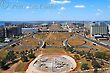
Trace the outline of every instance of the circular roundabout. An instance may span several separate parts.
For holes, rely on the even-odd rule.
[[[27,73],[68,73],[76,68],[76,63],[74,59],[68,56],[64,55],[39,55],[38,57],[31,62],[26,72]]]

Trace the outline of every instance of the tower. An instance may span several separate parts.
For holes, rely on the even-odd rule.
[[[7,38],[7,29],[5,25],[4,26],[5,31],[4,29],[5,32],[5,38]]]
[[[55,24],[54,20],[53,23],[54,24]]]

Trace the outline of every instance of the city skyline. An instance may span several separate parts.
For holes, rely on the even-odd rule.
[[[47,21],[58,20],[56,21],[65,20],[87,20],[85,21],[90,20],[94,21],[101,20],[110,20],[110,15],[109,17],[110,9],[110,1],[108,0],[90,0],[92,1],[88,0],[58,0],[32,0],[34,1],[28,0],[1,0],[0,3],[0,21]]]

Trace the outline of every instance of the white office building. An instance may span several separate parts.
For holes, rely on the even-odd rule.
[[[109,27],[107,25],[103,25],[95,24],[96,25],[92,25],[91,28],[91,34],[92,36],[97,35],[105,35],[109,34]]]

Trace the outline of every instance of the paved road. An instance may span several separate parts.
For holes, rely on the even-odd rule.
[[[66,48],[67,46],[71,47],[68,43],[68,39],[66,39],[63,43],[63,44]]]
[[[67,38],[63,43],[63,44],[66,48],[67,46],[72,47],[68,42],[68,39],[70,38],[74,38],[76,36],[74,35],[70,36],[72,37]]]
[[[92,42],[102,46],[109,49],[110,51],[110,46],[108,45],[106,45],[102,43],[96,41],[89,38],[85,37],[81,35],[78,35]],[[68,44],[68,39],[66,39],[63,44],[65,45],[63,46],[69,46],[67,45],[71,46]],[[74,37],[73,35],[72,37]]]
[[[40,45],[36,47],[38,48],[42,48],[43,47],[45,42],[42,40],[37,38],[33,35],[33,39],[34,38],[37,40],[39,40]]]
[[[3,46],[0,46],[0,48],[4,48],[5,47],[13,44],[19,41],[20,40],[24,39],[24,38],[34,35],[32,34],[30,35],[25,36],[22,38],[20,38],[11,42],[10,42],[7,44]]]
[[[46,48],[63,48],[63,46],[46,46]]]
[[[27,37],[29,37],[35,34],[31,34],[31,35],[24,36],[23,38],[20,38],[11,42],[10,42],[7,44],[3,46],[0,46],[0,49],[6,47],[15,43]]]
[[[102,46],[109,49],[110,51],[110,46],[102,43],[100,42],[98,42],[92,39],[85,36],[84,36],[77,34],[78,35],[92,42]]]
[[[68,44],[68,39],[70,38],[74,38],[75,36],[76,35],[72,35],[72,36],[68,38],[65,40],[64,39],[63,46],[67,47],[67,46],[71,47],[72,46]]]
[[[102,43],[96,41],[86,37],[82,36],[84,38],[90,41],[102,46],[109,49],[110,51],[110,46],[108,45],[106,45]]]

